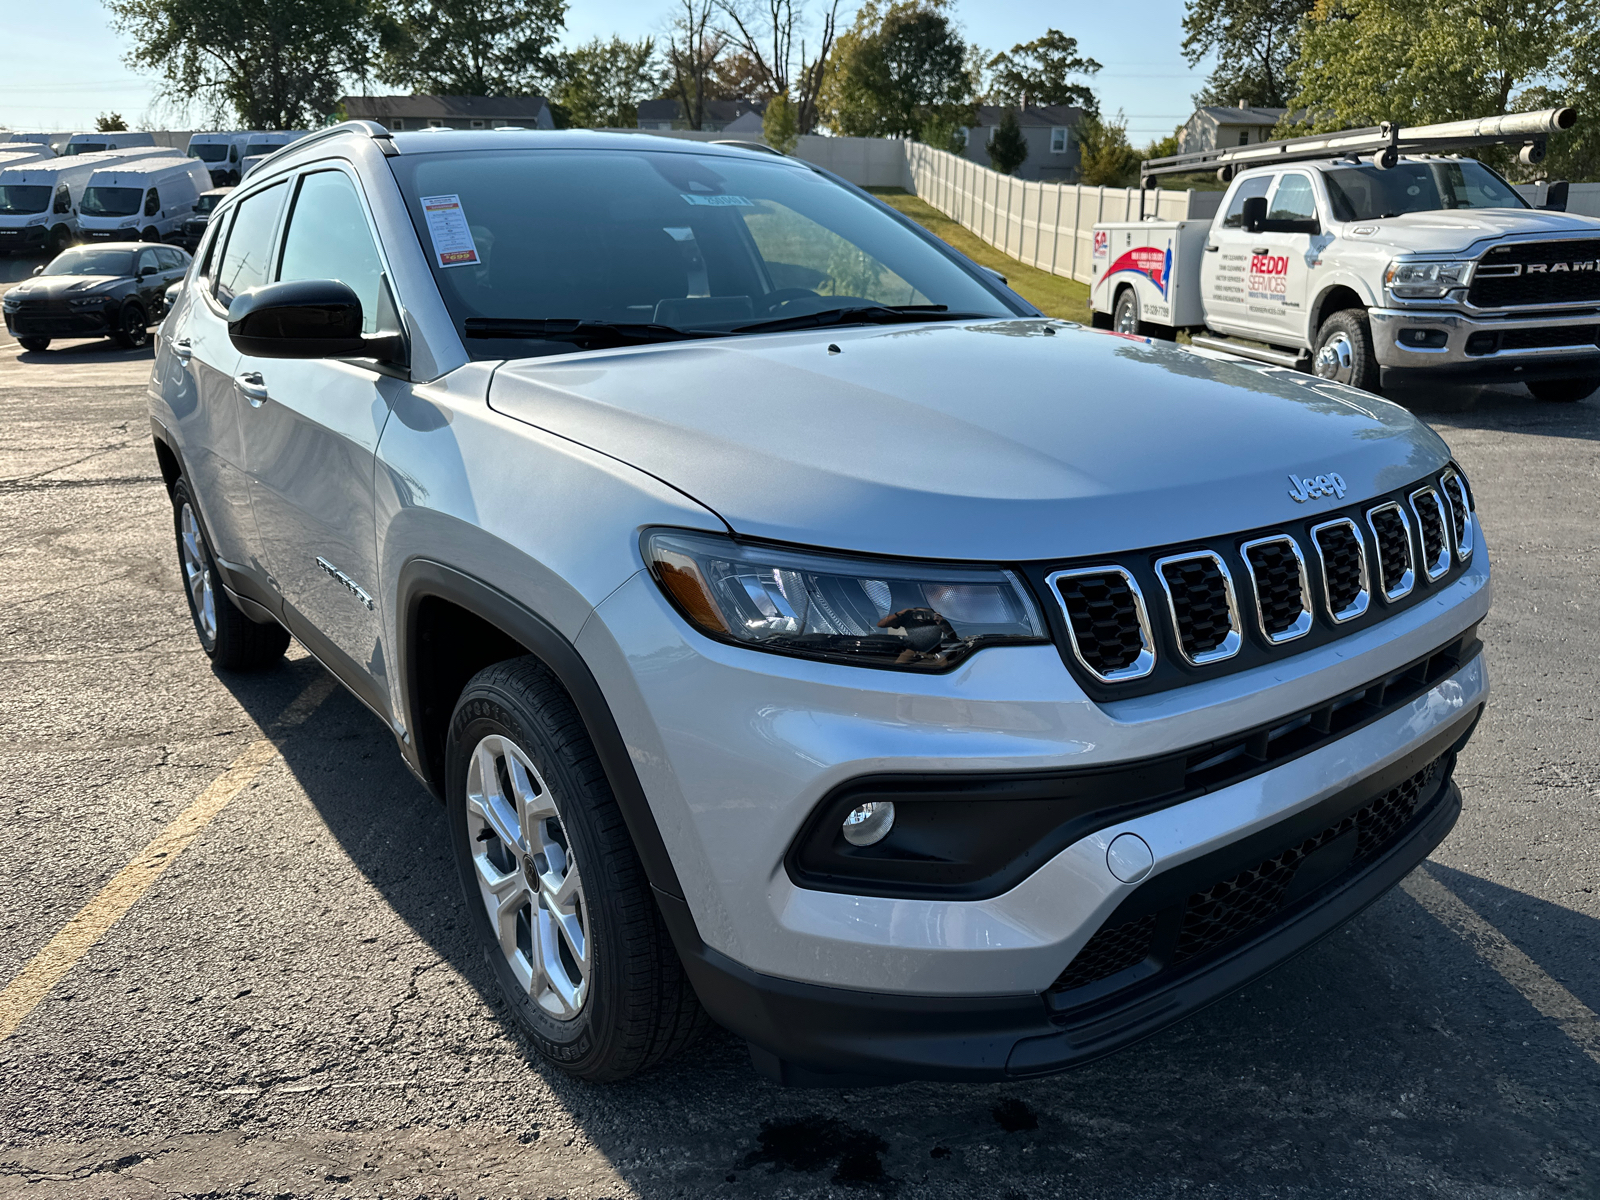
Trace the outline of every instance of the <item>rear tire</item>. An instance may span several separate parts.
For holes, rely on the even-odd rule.
[[[273,666],[282,658],[290,639],[288,631],[276,623],[258,624],[242,612],[223,589],[215,561],[186,480],[180,477],[174,485],[172,496],[180,572],[196,632],[202,648],[217,668],[239,671],[257,670]]]
[[[558,681],[540,661],[529,656],[492,665],[471,679],[457,701],[446,744],[447,813],[469,917],[513,1019],[545,1058],[575,1076],[594,1081],[618,1080],[648,1069],[685,1048],[709,1025],[668,936],[654,896],[584,724]]]
[[[47,349],[51,343],[51,339],[47,337],[18,337],[18,343],[24,351],[41,352]]]
[[[1545,402],[1564,403],[1573,403],[1588,397],[1600,388],[1600,379],[1590,378],[1588,379],[1546,380],[1530,382],[1526,385],[1535,399]]]
[[[138,349],[149,343],[148,317],[142,304],[134,301],[126,304],[119,315],[117,328],[113,335],[118,344],[127,349]]]
[[[1374,351],[1369,321],[1364,310],[1352,308],[1335,312],[1322,323],[1312,353],[1312,372],[1320,378],[1337,382],[1375,393],[1379,390],[1381,377]]]
[[[1122,290],[1117,296],[1113,312],[1112,327],[1115,332],[1131,335],[1141,334],[1140,306],[1136,292],[1130,287]]]

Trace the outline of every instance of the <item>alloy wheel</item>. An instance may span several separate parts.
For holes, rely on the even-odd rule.
[[[580,1014],[590,991],[589,925],[580,872],[551,790],[527,754],[507,737],[492,734],[482,739],[471,753],[466,782],[467,829],[479,891],[500,948],[520,986],[548,1016],[568,1022]]]
[[[1355,371],[1354,350],[1350,337],[1340,330],[1332,334],[1319,349],[1313,371],[1320,378],[1347,384],[1353,383]]]
[[[1135,335],[1139,333],[1138,305],[1132,298],[1126,298],[1116,306],[1114,324],[1116,332]]]
[[[185,502],[180,514],[182,569],[201,633],[208,647],[215,644],[217,633],[217,616],[215,592],[208,556],[205,551],[202,535],[193,508]]]

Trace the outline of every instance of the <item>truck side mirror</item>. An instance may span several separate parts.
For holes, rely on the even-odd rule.
[[[1544,211],[1567,212],[1569,188],[1569,181],[1562,180],[1549,183],[1546,192],[1546,203],[1541,206]]]
[[[1267,204],[1266,198],[1262,196],[1254,196],[1244,200],[1242,208],[1242,219],[1245,230],[1250,233],[1261,233],[1266,220]]]

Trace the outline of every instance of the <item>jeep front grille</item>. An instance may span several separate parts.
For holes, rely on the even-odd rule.
[[[1379,585],[1386,599],[1392,601],[1408,595],[1414,587],[1415,573],[1412,563],[1412,547],[1409,522],[1403,508],[1397,503],[1391,502],[1369,510],[1367,520],[1374,537],[1379,569]]]
[[[1257,622],[1267,640],[1275,645],[1306,635],[1312,626],[1311,597],[1304,560],[1295,539],[1286,535],[1274,535],[1245,542],[1241,547],[1241,555],[1249,568],[1255,600]]]
[[[1183,657],[1192,665],[1203,665],[1228,658],[1237,653],[1242,642],[1236,601],[1230,574],[1219,556],[1210,551],[1164,557],[1154,565],[1167,597],[1169,612]]]
[[[1431,486],[1418,489],[1410,494],[1411,508],[1417,519],[1423,553],[1423,570],[1430,581],[1440,578],[1449,570],[1451,563],[1451,547],[1446,535],[1443,509],[1437,492]]]
[[[1047,580],[1058,596],[1067,624],[1075,656],[1100,682],[1111,682],[1139,678],[1151,671],[1155,657],[1148,616],[1138,584],[1127,570],[1114,566],[1056,572]]]
[[[1464,480],[1456,468],[1449,468],[1441,476],[1441,489],[1450,512],[1457,557],[1463,562],[1470,558],[1475,542],[1475,528]]]
[[[1316,525],[1311,532],[1321,566],[1325,601],[1329,615],[1337,623],[1346,622],[1364,614],[1369,604],[1368,580],[1363,541],[1356,524],[1347,517]]]

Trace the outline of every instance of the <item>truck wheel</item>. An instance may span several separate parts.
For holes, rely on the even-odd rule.
[[[709,1023],[682,969],[596,752],[568,695],[543,663],[528,656],[491,665],[468,682],[455,706],[446,743],[447,810],[457,864],[472,924],[513,1019],[545,1058],[573,1075],[593,1081],[619,1080],[653,1066],[686,1047]]]
[[[1114,307],[1112,327],[1116,332],[1134,335],[1141,334],[1140,309],[1137,293],[1131,288],[1125,288],[1118,294]]]
[[[1540,401],[1566,403],[1577,402],[1587,397],[1600,388],[1600,379],[1545,380],[1530,382],[1526,385],[1534,397]]]
[[[49,252],[52,257],[59,255],[71,246],[72,240],[69,228],[65,225],[59,225],[54,230],[50,239]]]
[[[289,633],[277,623],[259,624],[241,612],[222,588],[215,563],[185,479],[180,477],[174,486],[172,498],[180,569],[193,622],[203,650],[217,667],[229,670],[254,670],[272,666],[281,659],[289,643]]]
[[[1380,371],[1374,354],[1369,321],[1362,309],[1346,309],[1334,313],[1322,323],[1312,355],[1312,367],[1314,374],[1321,378],[1346,384],[1370,392],[1377,392],[1380,382]]]

